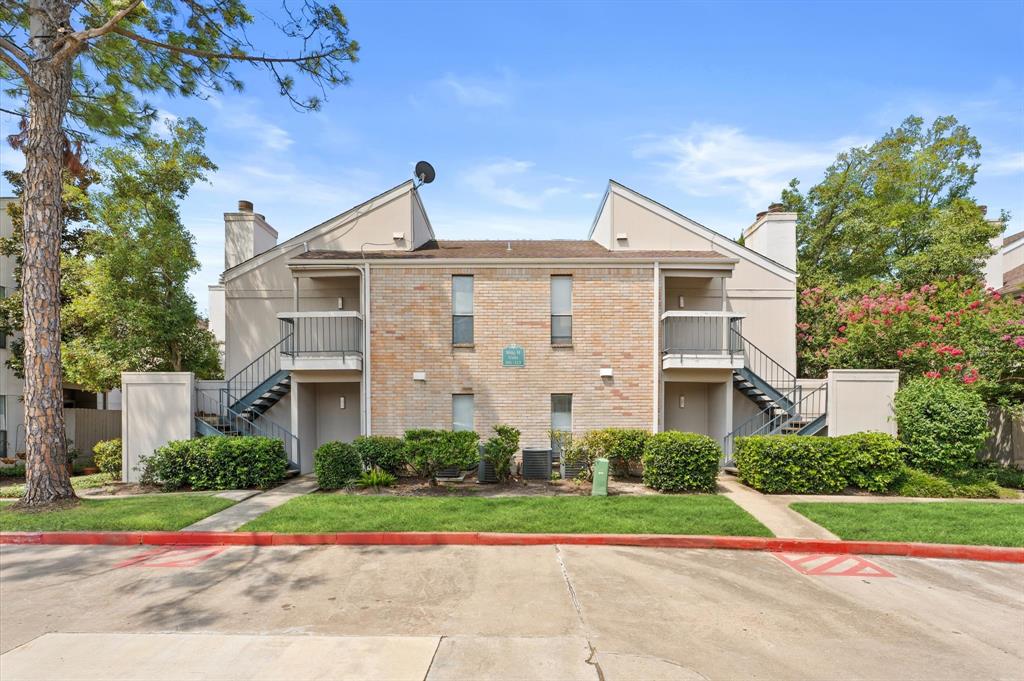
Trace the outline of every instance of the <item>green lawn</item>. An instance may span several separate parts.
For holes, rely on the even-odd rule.
[[[146,496],[104,500],[82,500],[79,506],[65,510],[27,513],[11,510],[9,501],[0,505],[0,531],[61,531],[88,530],[92,531],[165,530],[177,530],[230,506],[235,502],[210,495],[188,494],[153,494]]]
[[[113,481],[114,477],[108,473],[98,473],[90,475],[77,475],[71,477],[71,483],[73,488],[78,490],[101,487],[108,483]],[[23,482],[4,486],[0,486],[0,498],[19,498],[24,495],[25,486]]]
[[[843,539],[894,541],[1024,547],[1024,505],[977,502],[881,503],[843,503],[799,502],[790,505],[793,509],[833,532]]]
[[[296,498],[243,526],[242,531],[274,531],[287,533],[365,531],[469,531],[525,533],[596,533],[772,536],[769,530],[727,498],[717,496],[554,497],[458,498],[352,496],[331,494],[314,494]]]

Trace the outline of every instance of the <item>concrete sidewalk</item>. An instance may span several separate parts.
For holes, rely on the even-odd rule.
[[[318,489],[315,478],[311,474],[291,480],[275,488],[248,498],[220,512],[205,518],[183,529],[185,531],[215,532],[219,531],[228,532],[236,530],[248,522],[296,497],[313,492]]]
[[[840,539],[836,535],[788,507],[789,501],[782,497],[762,494],[742,484],[737,480],[727,475],[721,475],[718,480],[718,485],[726,490],[724,495],[749,513],[778,537],[816,539]]]

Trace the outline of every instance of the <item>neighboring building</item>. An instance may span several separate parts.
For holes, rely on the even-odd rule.
[[[1024,293],[1024,231],[1005,237],[1001,235],[993,240],[993,248],[997,251],[988,261],[985,272],[986,282],[989,286],[1006,294],[1019,295]]]
[[[84,463],[91,455],[92,446],[100,440],[119,436],[120,420],[115,414],[95,414],[96,410],[120,410],[120,390],[114,390],[104,394],[87,392],[72,384],[65,384],[64,395],[66,433],[70,445],[77,448],[85,457],[78,463]],[[23,457],[25,450],[24,399],[24,382],[7,366],[11,353],[9,346],[10,338],[3,336],[0,340],[0,460],[0,465],[8,465]],[[15,273],[15,258],[0,255],[0,296],[6,297],[17,288]],[[13,197],[0,197],[0,237],[9,238],[13,235],[13,224],[7,207],[17,199]]]
[[[350,440],[360,434],[398,434],[416,427],[472,429],[487,438],[493,424],[506,423],[522,430],[522,446],[550,446],[549,429],[581,431],[611,426],[685,430],[709,434],[729,447],[733,434],[745,434],[768,422],[793,432],[819,433],[825,418],[824,390],[804,390],[796,375],[796,216],[774,205],[746,229],[744,246],[618,183],[610,182],[586,240],[438,240],[416,188],[410,180],[278,245],[274,228],[245,201],[225,217],[225,271],[211,293],[211,329],[223,329],[226,384],[200,386],[197,423],[201,433],[231,427],[285,437],[294,465],[310,471],[314,447],[328,440]]]
[[[13,458],[17,452],[24,450],[24,410],[22,401],[23,383],[7,365],[10,355],[8,336],[1,336],[0,341],[0,458]],[[6,298],[16,288],[15,269],[15,258],[0,255],[0,297]],[[10,238],[13,233],[13,223],[7,207],[17,199],[13,197],[0,197],[0,238]],[[21,450],[18,449],[19,437]]]

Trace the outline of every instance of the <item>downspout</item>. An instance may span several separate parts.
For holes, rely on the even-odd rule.
[[[370,330],[371,326],[370,279],[370,262],[364,262],[363,281],[364,300],[363,311],[363,331],[364,339],[362,388],[364,420],[363,424],[364,434],[369,436],[372,432],[371,419],[371,338]]]
[[[656,433],[660,431],[661,421],[661,367],[660,332],[661,282],[660,263],[655,260],[653,268],[653,276],[654,294],[652,322],[653,334],[653,415],[652,432]]]

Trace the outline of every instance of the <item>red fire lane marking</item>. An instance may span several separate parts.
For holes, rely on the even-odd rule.
[[[136,567],[181,568],[194,567],[221,553],[229,547],[225,546],[185,547],[168,546],[138,554],[114,566],[116,568]]]
[[[774,553],[777,558],[795,570],[805,575],[822,576],[881,577],[895,577],[895,575],[884,568],[859,556],[850,554],[796,554]]]

